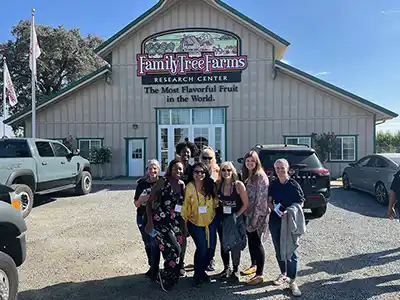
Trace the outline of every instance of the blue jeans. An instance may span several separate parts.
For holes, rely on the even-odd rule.
[[[160,251],[156,241],[155,238],[151,237],[148,233],[145,232],[145,228],[146,224],[145,221],[143,217],[139,215],[137,215],[137,224],[141,234],[143,242],[144,242],[146,254],[147,254],[148,264],[153,271],[153,272],[157,273],[159,268],[160,256]]]
[[[297,277],[298,265],[298,257],[295,251],[292,256],[290,261],[285,261],[287,262],[281,260],[280,251],[281,224],[281,220],[280,217],[271,215],[269,223],[269,228],[275,250],[276,256],[280,270],[283,275],[285,272],[290,279],[294,279]]]
[[[188,222],[188,230],[196,246],[195,256],[194,257],[194,278],[199,279],[203,278],[206,274],[206,270],[209,264],[212,259],[215,252],[216,244],[217,219],[216,216],[209,226],[209,237],[210,247],[208,247],[206,236],[205,227],[197,226],[190,222]]]

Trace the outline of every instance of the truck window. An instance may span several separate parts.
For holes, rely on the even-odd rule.
[[[52,144],[55,154],[56,157],[66,157],[69,153],[69,152],[65,146],[59,143],[52,143]]]
[[[7,140],[0,140],[0,158],[17,158],[15,157],[24,158],[31,157],[31,155],[30,150],[26,141],[26,140],[9,139]]]
[[[54,157],[54,155],[53,151],[49,142],[37,142],[35,143],[38,150],[40,156],[43,157]]]

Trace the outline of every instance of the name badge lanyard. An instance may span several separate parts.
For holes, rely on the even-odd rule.
[[[198,202],[198,207],[202,206],[200,204],[200,200],[198,190],[196,185],[194,182],[194,185],[195,189]]]

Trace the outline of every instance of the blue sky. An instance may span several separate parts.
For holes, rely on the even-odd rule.
[[[323,0],[283,0],[279,1],[259,0],[224,0],[230,5],[282,37],[291,43],[284,58],[288,63],[309,73],[396,112],[400,114],[400,0],[363,0],[360,6],[360,1],[338,0],[333,1]],[[115,33],[159,0],[113,0],[112,2],[103,0],[89,1],[73,0],[56,2],[49,0],[33,0],[29,1],[3,1],[2,9],[13,13],[3,14],[0,24],[0,42],[11,38],[10,29],[22,19],[29,19],[32,6],[36,9],[36,22],[56,26],[63,24],[67,28],[80,28],[83,34],[92,33],[106,39]],[[400,131],[400,117],[383,125],[378,126],[378,130]]]

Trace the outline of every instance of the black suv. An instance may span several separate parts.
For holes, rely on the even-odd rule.
[[[269,177],[271,181],[277,179],[274,168],[274,162],[278,159],[283,158],[287,159],[290,165],[289,175],[299,183],[303,190],[306,200],[303,208],[311,210],[311,217],[306,213],[306,219],[319,218],[325,214],[327,207],[327,203],[330,197],[330,172],[322,164],[317,155],[315,150],[306,145],[258,145],[252,148],[258,153],[263,168]],[[243,158],[238,158],[237,162],[243,164]]]

